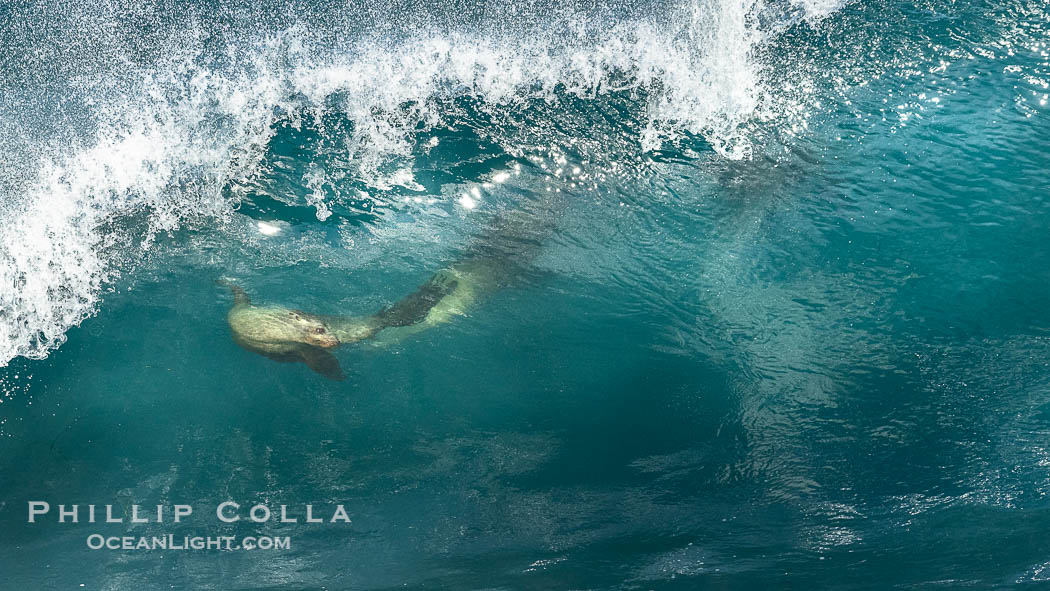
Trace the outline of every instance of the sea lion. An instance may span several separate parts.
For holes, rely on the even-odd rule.
[[[229,287],[234,295],[234,304],[228,313],[227,318],[235,343],[246,349],[281,362],[303,362],[312,370],[332,380],[341,380],[345,378],[338,361],[328,350],[339,345],[340,341],[320,316],[278,306],[253,306],[245,290],[224,280],[217,283]]]
[[[244,348],[279,361],[305,362],[312,370],[331,379],[342,380],[344,376],[337,360],[328,350],[338,346],[376,338],[378,344],[391,344],[420,331],[442,324],[466,313],[484,296],[506,285],[522,274],[541,247],[543,238],[551,231],[558,210],[549,199],[539,199],[500,219],[475,239],[455,263],[437,272],[412,293],[374,314],[366,316],[316,315],[277,306],[253,306],[242,288],[224,281],[218,281],[233,290],[235,302],[227,317],[236,342]]]
[[[338,361],[328,350],[343,344],[348,344],[371,338],[384,328],[409,326],[423,321],[431,310],[448,295],[455,286],[454,282],[432,279],[408,296],[370,316],[318,315],[279,306],[254,306],[245,291],[237,285],[221,280],[216,282],[231,289],[234,295],[234,304],[228,313],[227,318],[235,342],[243,348],[278,361],[289,362],[302,362],[316,372],[330,379],[341,380],[345,377]]]

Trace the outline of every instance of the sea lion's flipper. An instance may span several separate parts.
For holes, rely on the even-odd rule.
[[[383,327],[401,327],[413,325],[423,321],[432,308],[446,296],[454,291],[458,283],[457,279],[450,273],[440,271],[413,293],[403,298],[391,306],[380,311],[377,315]]]
[[[233,293],[235,300],[235,306],[240,306],[242,305],[246,306],[251,304],[250,299],[244,290],[244,289],[230,281],[223,279],[216,280],[216,284],[229,288]]]
[[[329,379],[337,381],[345,380],[345,376],[338,361],[334,355],[327,351],[318,347],[308,346],[304,346],[300,351],[302,359],[309,368]]]

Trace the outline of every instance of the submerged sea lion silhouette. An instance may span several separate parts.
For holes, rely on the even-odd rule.
[[[526,207],[505,216],[476,238],[455,263],[437,272],[411,294],[370,316],[316,315],[279,306],[254,306],[243,289],[225,279],[217,282],[233,290],[235,302],[228,314],[228,320],[235,342],[246,349],[278,361],[302,362],[316,372],[330,379],[341,380],[345,377],[338,361],[329,350],[338,346],[375,338],[383,344],[389,344],[422,330],[442,324],[466,313],[484,294],[492,292],[521,276],[552,227],[558,207],[546,200],[536,200]]]
[[[312,370],[332,380],[344,380],[345,376],[337,359],[328,350],[338,346],[371,338],[384,329],[390,327],[403,327],[422,322],[439,302],[455,289],[458,283],[439,274],[423,285],[414,293],[370,316],[362,317],[330,315],[317,315],[281,306],[254,306],[244,289],[228,281],[220,280],[216,283],[230,288],[234,296],[234,304],[227,314],[227,320],[233,334],[234,341],[243,348],[280,362],[303,362]]]

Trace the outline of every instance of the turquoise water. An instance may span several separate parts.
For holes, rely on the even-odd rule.
[[[6,167],[0,179],[0,545],[2,588],[449,589],[831,589],[1043,587],[1050,576],[1050,294],[1050,154],[1050,12],[1041,2],[881,2],[468,4],[339,6],[203,4],[184,7],[22,4],[7,5],[0,117]],[[366,314],[390,304],[469,252],[507,261],[508,276],[461,317],[390,344],[358,343],[333,350],[348,378],[331,382],[300,363],[278,363],[236,346],[225,319],[233,297],[214,280],[236,280],[254,299],[323,314]],[[292,547],[278,550],[92,550],[91,536],[289,536]],[[179,523],[58,523],[57,504],[152,508],[192,505],[193,516]],[[327,519],[342,504],[352,523],[252,523],[247,509],[259,503],[302,516],[306,504]],[[239,523],[218,521],[215,506],[231,500],[242,505]],[[49,501],[52,513],[29,524],[30,501]]]

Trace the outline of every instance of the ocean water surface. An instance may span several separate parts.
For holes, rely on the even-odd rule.
[[[1044,588],[1050,576],[1050,9],[1037,0],[692,0],[593,2],[158,2],[14,0],[0,5],[0,585],[14,589],[733,589]],[[332,348],[346,379],[328,380],[302,363],[281,363],[238,346],[225,319],[234,297],[217,279],[240,285],[253,300],[324,315],[364,316],[400,300],[439,271],[474,257],[499,276],[447,323]],[[94,549],[94,538],[288,537],[291,547],[278,549]],[[215,511],[232,500],[241,519],[227,524]],[[248,510],[261,503],[275,514],[256,523]],[[79,505],[77,522],[59,517],[59,505]],[[176,523],[174,506],[191,505],[193,515]],[[104,523],[106,504],[122,522]],[[51,509],[30,521],[37,501]],[[305,523],[307,505],[323,523]]]

